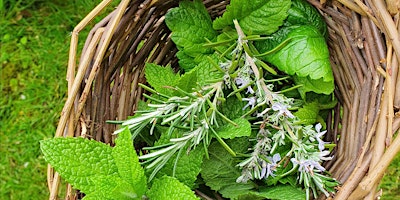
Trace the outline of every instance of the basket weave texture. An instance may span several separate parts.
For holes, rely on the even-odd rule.
[[[323,15],[328,25],[329,35],[328,42],[336,85],[335,94],[339,102],[327,120],[328,133],[325,139],[337,144],[333,151],[334,159],[323,165],[342,183],[334,199],[374,199],[379,193],[376,188],[391,160],[400,150],[400,137],[393,136],[400,126],[400,74],[399,70],[400,50],[399,1],[365,0],[339,0],[325,1],[309,0]],[[117,127],[112,124],[107,124],[105,120],[123,120],[132,115],[144,91],[137,84],[146,82],[144,75],[144,66],[146,62],[164,65],[170,64],[174,67],[178,67],[175,55],[177,50],[170,37],[170,32],[164,22],[164,16],[169,8],[176,7],[179,1],[169,0],[139,0],[135,1],[123,0],[115,10],[93,27],[86,39],[86,42],[78,61],[76,54],[78,34],[111,0],[105,0],[88,15],[74,30],[72,37],[67,79],[69,92],[67,101],[63,109],[55,137],[67,136],[92,138],[107,143],[114,143],[112,133]],[[221,16],[229,1],[203,0],[212,17]],[[51,199],[57,199],[60,182],[60,176],[49,166],[48,179]],[[77,197],[69,185],[65,199],[76,199]]]

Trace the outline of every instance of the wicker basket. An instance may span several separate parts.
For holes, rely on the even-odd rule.
[[[309,0],[324,16],[329,28],[329,47],[331,55],[331,61],[336,82],[335,94],[340,101],[327,120],[329,129],[327,139],[337,144],[332,161],[325,163],[325,167],[343,184],[339,189],[334,199],[374,199],[380,194],[376,188],[390,162],[400,149],[400,137],[393,138],[393,134],[400,128],[400,74],[399,70],[400,52],[399,0],[393,0],[348,0],[338,0],[326,1]],[[176,48],[170,38],[170,33],[164,22],[164,16],[169,8],[177,6],[178,1],[170,0],[143,0],[135,1],[123,0],[115,10],[93,27],[87,39],[78,62],[76,56],[78,33],[105,7],[109,4],[111,0],[105,0],[88,15],[74,30],[72,36],[67,78],[68,82],[68,98],[61,114],[56,136],[88,137],[107,143],[112,143],[114,138],[111,134],[115,129],[115,125],[105,123],[106,120],[122,120],[133,114],[138,102],[142,97],[142,90],[137,83],[145,83],[143,67],[146,61],[163,65],[170,64],[177,67]],[[57,199],[60,185],[60,176],[49,166],[48,175],[48,183],[51,195],[49,199]],[[229,1],[211,0],[203,0],[212,17],[221,15]],[[77,199],[76,193],[68,185],[66,199]]]

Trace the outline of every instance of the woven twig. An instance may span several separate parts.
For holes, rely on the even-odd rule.
[[[396,1],[388,0],[388,8],[382,0],[339,0],[327,1],[309,0],[323,15],[328,25],[329,37],[328,41],[336,87],[335,94],[339,102],[327,119],[328,131],[325,139],[337,144],[333,151],[334,159],[325,163],[325,167],[343,184],[339,189],[334,199],[374,199],[377,193],[375,189],[389,163],[400,149],[400,137],[393,138],[393,134],[400,128],[400,74],[399,70],[400,48],[399,6]],[[122,1],[116,10],[111,13],[92,28],[87,38],[77,67],[76,51],[78,34],[111,0],[105,0],[88,15],[74,30],[72,35],[68,73],[68,99],[63,109],[55,137],[65,136],[86,137],[113,144],[112,132],[116,129],[115,125],[105,123],[106,120],[123,120],[133,114],[144,91],[137,84],[146,83],[143,70],[145,62],[150,62],[177,67],[176,48],[170,38],[170,32],[164,22],[164,16],[169,8],[177,6],[178,1],[170,0],[158,0]],[[205,0],[204,2],[212,17],[221,15],[229,1]],[[60,180],[58,175],[49,167],[48,176],[49,187],[51,192],[50,199],[56,199]],[[66,198],[75,199],[70,186]]]

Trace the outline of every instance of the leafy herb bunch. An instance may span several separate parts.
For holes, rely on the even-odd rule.
[[[331,178],[321,163],[332,158],[328,149],[333,146],[323,141],[325,123],[323,117],[336,104],[332,94],[334,87],[332,71],[330,67],[328,51],[325,40],[327,32],[325,23],[317,11],[303,0],[259,1],[255,0],[247,1],[232,0],[223,15],[213,21],[201,1],[181,1],[179,7],[171,9],[165,17],[165,22],[172,32],[171,38],[179,50],[177,55],[183,75],[174,73],[170,66],[163,67],[155,64],[147,64],[145,70],[146,78],[150,86],[140,85],[152,95],[143,94],[148,100],[141,104],[133,117],[125,121],[109,121],[122,124],[122,128],[113,133],[119,135],[130,129],[134,142],[143,141],[149,146],[141,150],[148,152],[139,156],[151,183],[167,177],[173,177],[192,189],[199,188],[204,184],[224,197],[232,199],[301,199],[315,197],[321,192],[328,197],[338,183],[335,179]],[[135,192],[135,186],[122,188],[118,180],[111,184],[115,191],[134,198],[139,198],[145,193],[143,187],[140,193]],[[53,166],[58,164],[51,160],[51,150],[42,145],[46,158]]]

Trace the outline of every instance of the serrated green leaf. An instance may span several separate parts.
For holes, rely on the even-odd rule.
[[[174,72],[170,66],[163,67],[152,63],[146,63],[145,74],[147,82],[157,91],[163,94],[170,95],[171,95],[175,92],[170,88],[176,86],[180,78],[180,75],[175,73]]]
[[[302,77],[294,76],[294,79],[295,83],[299,85],[304,85],[298,89],[299,92],[302,98],[305,99],[307,91],[308,92],[312,92],[320,94],[331,94],[334,90],[335,86],[333,80],[326,82],[325,82],[323,78],[318,79],[316,80],[312,79],[308,76],[306,77]]]
[[[139,160],[132,143],[131,134],[127,127],[120,133],[119,133],[117,138],[115,142],[116,146],[112,150],[112,155],[117,166],[119,175],[124,181],[130,184],[133,190],[129,191],[120,191],[121,193],[134,194],[138,197],[144,195],[147,189],[147,183],[146,178],[144,174],[144,169],[140,166]],[[126,188],[128,186],[123,186]]]
[[[234,199],[242,193],[246,193],[254,187],[253,182],[243,183],[237,183],[236,180],[241,174],[241,170],[236,166],[240,161],[237,160],[230,154],[217,142],[213,142],[209,147],[208,152],[209,150],[210,159],[205,159],[203,162],[201,174],[207,186],[216,191],[220,192],[224,197]],[[244,153],[247,151],[249,144],[247,138],[238,138],[231,140],[226,140],[226,143],[236,152]]]
[[[165,21],[168,27],[172,32],[171,38],[181,51],[184,51],[184,53],[193,58],[200,54],[210,53],[214,52],[209,48],[207,48],[202,45],[206,42],[206,38],[213,41],[217,34],[212,27],[212,23],[211,18],[202,2],[198,0],[193,1],[195,2],[186,1],[182,1],[178,7],[172,9],[166,14]]]
[[[309,76],[310,78],[316,80],[321,78],[324,82],[333,83],[333,73],[330,64],[328,47],[322,34],[313,26],[303,25],[301,26],[294,26],[282,28],[277,32],[272,35],[272,39],[268,39],[263,41],[255,42],[256,47],[260,53],[266,52],[272,49],[285,40],[290,39],[286,45],[277,51],[263,57],[262,58],[268,62],[273,64],[280,70],[290,75],[296,75],[299,77],[305,77]]]
[[[45,160],[68,182],[75,188],[81,190],[84,194],[89,194],[96,191],[96,180],[100,177],[118,177],[118,172],[112,154],[112,148],[106,144],[95,141],[82,138],[66,138],[60,137],[41,141],[40,144],[41,149],[44,155]],[[112,180],[110,180],[110,186],[112,186]]]
[[[213,25],[214,29],[219,30],[224,28],[233,24],[233,20],[236,19],[238,20],[240,25],[244,32],[248,35],[254,34],[267,35],[272,33],[278,30],[278,29],[283,23],[287,16],[287,12],[290,7],[291,0],[282,0],[278,1],[272,0],[252,0],[248,1],[232,0],[226,9],[223,15],[214,20]]]
[[[306,195],[304,191],[297,187],[296,187],[289,185],[277,185],[275,186],[261,189],[258,193],[258,195],[268,199],[275,200],[288,200],[286,199],[295,200],[302,200],[306,199]]]
[[[239,137],[248,136],[252,135],[251,134],[251,125],[248,120],[247,120],[243,118],[239,118],[232,120],[238,125],[236,126],[232,125],[234,124],[228,123],[223,126],[222,126],[216,130],[217,134],[222,138],[227,139],[231,139]]]
[[[318,104],[315,100],[314,102],[306,104],[295,113],[293,114],[297,117],[298,117],[302,124],[307,125],[311,125],[316,123],[318,117],[319,109]]]
[[[176,179],[172,177],[164,176],[164,177],[157,179],[155,179],[151,188],[147,193],[148,198],[151,200],[167,200],[178,199],[193,200],[197,200],[200,198],[197,198],[192,190],[188,187],[182,183],[181,183]]]
[[[314,7],[306,1],[304,0],[292,0],[292,3],[290,8],[288,11],[288,16],[284,24],[285,26],[302,25],[312,25],[318,29],[322,35],[327,36],[327,26],[324,19]]]

